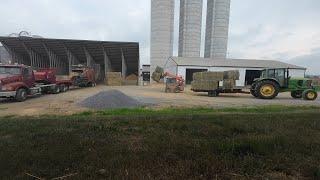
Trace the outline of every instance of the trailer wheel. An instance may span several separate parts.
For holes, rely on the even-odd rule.
[[[19,102],[22,102],[26,100],[27,98],[27,90],[25,89],[18,89],[17,93],[16,94],[15,100]]]
[[[218,97],[219,96],[219,92],[215,90],[213,91],[209,91],[208,94],[209,97]]]
[[[62,84],[58,87],[60,87],[60,92],[65,92],[65,85]]]
[[[302,97],[302,92],[300,91],[292,91],[291,94],[292,98],[299,99],[303,98]]]

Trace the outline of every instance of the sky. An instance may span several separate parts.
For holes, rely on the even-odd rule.
[[[36,35],[48,38],[86,39],[93,40],[118,41],[132,41],[140,43],[141,64],[148,64],[150,60],[150,0],[42,0],[30,0],[26,1],[16,0],[0,0],[1,9],[0,12],[0,36],[4,36],[24,30]],[[272,59],[277,60],[307,67],[309,74],[320,74],[320,0],[231,0],[231,8],[229,38],[228,53],[228,58],[267,59]],[[179,4],[176,0],[174,55],[178,54],[177,50],[178,34]],[[205,27],[205,12],[204,10],[203,27],[203,32]],[[202,52],[204,43],[204,33],[202,34]],[[206,0],[204,0],[204,9],[206,6]]]

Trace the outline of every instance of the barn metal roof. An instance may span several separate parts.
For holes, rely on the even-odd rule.
[[[96,63],[100,64],[104,64],[104,56],[103,49],[104,47],[110,60],[112,65],[117,69],[121,69],[122,63],[122,51],[126,61],[128,70],[130,72],[137,72],[139,65],[139,43],[135,42],[122,42],[100,41],[84,40],[62,39],[37,38],[31,37],[8,37],[0,36],[0,42],[16,52],[24,56],[29,55],[23,44],[34,51],[38,54],[45,57],[47,56],[47,53],[44,44],[54,52],[58,56],[62,59],[67,61],[67,54],[65,48],[71,51],[81,63],[86,63],[86,56],[84,48],[87,50]]]
[[[306,70],[306,68],[304,67],[298,66],[291,64],[285,63],[280,61],[272,60],[267,60],[247,59],[222,59],[198,58],[197,58],[175,57],[173,57],[169,58],[174,61],[178,66],[191,66],[212,67],[228,67],[249,68],[282,68],[299,69]]]

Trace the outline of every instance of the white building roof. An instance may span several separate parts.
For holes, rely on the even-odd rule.
[[[202,58],[200,57],[196,58],[176,57],[171,57],[171,61],[172,60],[179,66],[190,66],[211,67],[228,67],[249,68],[284,68],[297,69],[301,69],[306,70],[306,68],[304,67],[294,65],[274,60],[269,60],[239,59],[218,59]]]

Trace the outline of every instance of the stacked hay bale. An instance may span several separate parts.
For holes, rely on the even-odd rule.
[[[236,85],[236,80],[239,80],[240,76],[240,75],[239,71],[233,70],[235,71],[225,71],[224,73],[223,84],[223,88],[226,89],[233,89]]]
[[[191,84],[192,88],[192,90],[197,91],[210,91],[218,88],[219,86],[219,81],[222,81],[224,76],[224,73],[222,72],[201,72],[197,73],[194,73],[193,76],[193,80]]]
[[[313,85],[316,86],[320,86],[320,77],[316,77],[312,78]]]
[[[164,69],[158,66],[157,66],[154,72],[153,72],[151,77],[153,81],[154,80],[156,82],[160,82],[163,77],[164,71]]]
[[[226,89],[233,89],[236,85],[236,80],[239,80],[240,75],[239,71],[227,71],[223,72],[204,72],[194,73],[193,78],[193,80],[191,84],[192,88],[190,88],[194,91],[210,91],[215,90],[219,88],[219,82],[223,80],[223,88]]]
[[[109,86],[121,86],[122,84],[122,76],[121,72],[107,72],[106,77],[106,84]]]

